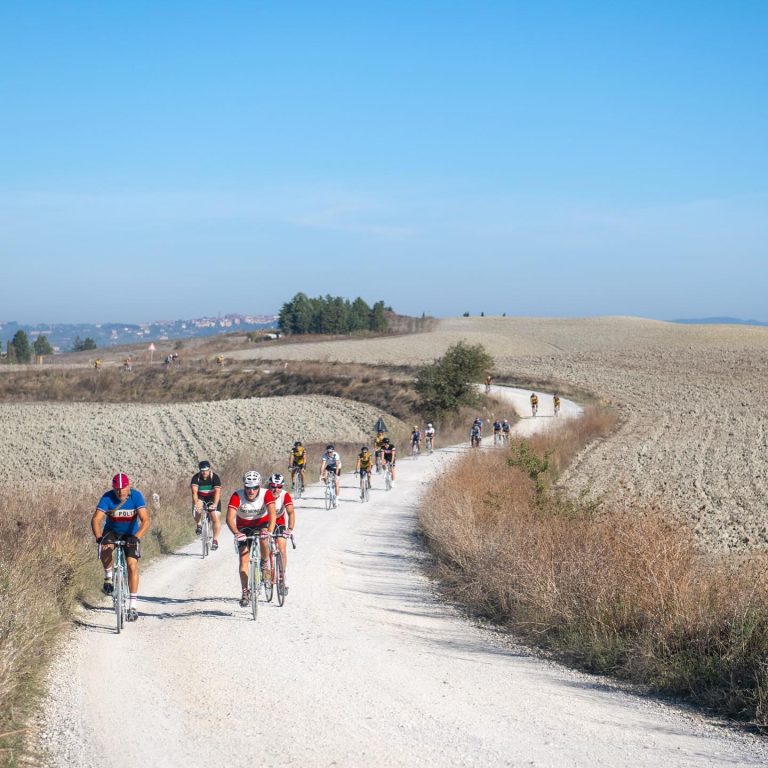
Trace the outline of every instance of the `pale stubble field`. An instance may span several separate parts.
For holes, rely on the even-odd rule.
[[[768,543],[768,328],[745,326],[681,325],[631,317],[577,319],[491,318],[463,318],[442,320],[433,333],[393,338],[296,344],[229,354],[245,358],[248,354],[279,359],[305,359],[387,363],[419,363],[432,360],[455,342],[482,343],[495,358],[498,378],[518,383],[545,382],[559,388],[585,391],[617,408],[623,421],[616,435],[581,452],[562,482],[574,494],[587,487],[592,496],[633,508],[654,506],[694,526],[701,545],[712,550],[758,548]]]

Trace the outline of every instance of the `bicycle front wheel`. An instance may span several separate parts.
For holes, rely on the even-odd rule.
[[[210,523],[206,514],[203,514],[202,523],[201,537],[202,547],[202,557],[205,558],[209,553],[209,531]]]
[[[123,585],[122,568],[118,562],[113,571],[113,604],[116,616],[116,630],[119,635],[122,631],[124,618],[123,607],[123,603],[125,599],[123,592]]]
[[[271,602],[273,596],[274,576],[274,568],[273,557],[274,556],[270,555],[270,561],[273,565],[271,578],[263,582],[264,584],[265,598],[266,602]]]
[[[295,487],[294,491],[296,499],[300,499],[304,489],[302,476],[301,471],[296,473],[295,480]]]
[[[330,510],[333,502],[333,492],[330,484],[326,484],[325,493],[325,506],[326,510]]]
[[[369,501],[370,481],[366,474],[364,481],[364,486],[363,491],[364,497],[364,501],[367,502]]]
[[[250,603],[253,619],[256,620],[258,615],[258,596],[260,588],[260,573],[258,557],[251,557],[249,563],[249,573],[248,584]],[[258,542],[252,542],[252,546],[258,546]]]
[[[277,598],[278,605],[282,607],[285,600],[285,588],[283,567],[281,554],[278,550],[274,557],[274,561],[273,580],[276,586]]]

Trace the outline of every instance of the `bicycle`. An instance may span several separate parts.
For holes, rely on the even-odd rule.
[[[433,440],[432,436],[428,435],[426,437],[426,450],[430,456],[433,452]]]
[[[113,608],[115,612],[117,634],[121,634],[128,612],[128,599],[129,591],[127,573],[127,567],[124,554],[125,540],[117,537],[113,542],[115,548],[113,555]],[[101,557],[101,543],[99,549],[99,560]]]
[[[214,508],[212,503],[208,502],[204,502],[202,507],[200,523],[201,527],[202,559],[204,559],[210,552],[211,545],[213,538],[213,527],[210,513]]]
[[[501,445],[502,443],[502,439],[501,432],[494,431],[493,436],[494,446]]]
[[[258,612],[258,598],[261,587],[261,566],[260,543],[259,544],[260,535],[249,535],[245,540],[250,543],[248,578],[248,590],[252,615],[254,620],[257,620]]]
[[[337,507],[337,500],[335,482],[336,474],[329,471],[326,472],[325,487],[325,506],[326,510]]]
[[[360,474],[360,498],[363,503],[369,501],[370,481],[369,475],[366,470],[361,470],[359,474]]]
[[[302,467],[291,467],[292,477],[293,477],[292,486],[293,495],[297,500],[300,499],[304,490],[304,484],[302,472]]]
[[[532,403],[531,406],[532,412],[532,416],[535,417],[537,416],[538,407],[538,403]]]
[[[510,434],[509,431],[503,431],[502,434],[502,445],[508,445],[509,443]]]
[[[419,442],[414,441],[413,443],[412,441],[412,448],[411,455],[413,458],[417,458],[420,454],[420,446]]]
[[[471,433],[470,436],[471,448],[479,448],[482,437],[479,433]]]
[[[283,606],[286,598],[285,577],[282,554],[276,544],[277,538],[290,538],[293,549],[297,549],[292,533],[289,537],[285,532],[282,526],[278,526],[281,530],[277,530],[270,536],[270,563],[272,575],[271,582],[264,582],[265,588],[265,597],[267,602],[272,601],[273,593],[277,593],[277,602],[279,607]]]

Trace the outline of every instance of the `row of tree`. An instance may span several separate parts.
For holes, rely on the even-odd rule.
[[[40,334],[31,345],[27,333],[23,330],[18,330],[7,344],[7,362],[30,363],[33,355],[38,356],[53,355],[54,351],[46,336]],[[72,351],[84,351],[96,349],[97,345],[93,339],[89,337],[83,340],[76,336]]]
[[[282,305],[279,315],[279,328],[283,333],[302,334],[310,333],[325,334],[345,334],[366,331],[385,332],[388,326],[384,302],[379,300],[371,307],[360,297],[351,302],[347,299],[328,296],[309,299],[304,293],[297,293],[291,300]]]

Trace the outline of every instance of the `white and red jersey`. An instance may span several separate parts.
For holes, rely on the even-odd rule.
[[[268,512],[265,505],[266,494],[259,493],[252,501],[247,500],[244,490],[241,489],[234,492],[229,500],[228,507],[237,509],[236,528],[256,527],[268,521]]]
[[[265,510],[267,505],[274,502],[276,506],[276,525],[286,525],[285,514],[285,507],[293,504],[292,498],[288,492],[282,492],[276,497],[274,492],[268,489],[264,497]]]

